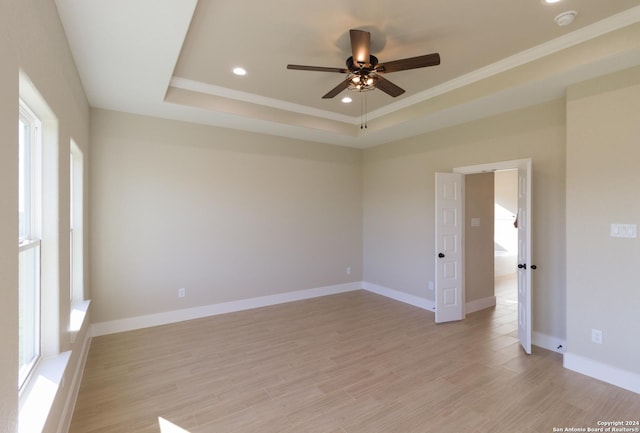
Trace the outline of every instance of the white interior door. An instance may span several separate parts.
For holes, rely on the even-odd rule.
[[[463,220],[463,207],[462,184],[464,177],[458,173],[436,173],[436,231],[436,252],[435,303],[436,304],[435,321],[439,323],[464,319],[463,262],[462,246]]]
[[[531,278],[532,280],[531,246],[531,160],[526,160],[522,165],[518,167],[518,214],[517,218],[518,228],[518,334],[521,345],[527,354],[531,354],[531,339],[532,331],[531,308]]]

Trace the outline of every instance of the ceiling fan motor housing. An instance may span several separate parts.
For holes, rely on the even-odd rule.
[[[378,58],[373,55],[369,55],[369,64],[364,64],[360,65],[355,63],[351,55],[346,61],[346,65],[350,72],[355,72],[364,69],[370,71],[375,70],[375,68],[378,64]]]

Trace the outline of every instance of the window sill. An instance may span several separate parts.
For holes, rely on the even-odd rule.
[[[57,355],[41,359],[36,366],[23,390],[21,391],[19,399],[19,433],[38,433],[43,431],[59,390],[64,386],[65,374],[72,352],[67,351]],[[73,305],[71,311],[69,329],[69,336],[72,344],[82,328],[86,319],[90,301],[86,300]]]
[[[64,374],[66,368],[72,351],[68,351],[58,355],[41,360],[36,367],[20,397],[19,420],[19,433],[34,433],[41,432],[45,424],[59,388],[61,387]]]
[[[90,303],[90,300],[86,300],[72,305],[71,309],[69,327],[69,337],[72,344],[74,343],[77,335],[81,329],[86,317]]]

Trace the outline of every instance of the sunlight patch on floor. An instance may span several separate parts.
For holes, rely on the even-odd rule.
[[[190,432],[180,427],[161,417],[159,417],[158,420],[160,428],[161,433],[190,433]]]

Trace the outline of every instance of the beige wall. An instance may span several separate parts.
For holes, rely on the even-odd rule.
[[[363,261],[365,281],[427,299],[434,300],[434,293],[428,290],[428,282],[434,280],[434,173],[439,171],[450,172],[456,167],[532,157],[533,169],[533,257],[538,266],[533,283],[533,331],[561,339],[565,337],[565,247],[564,243],[565,102],[560,100],[477,121],[366,150],[364,154],[364,244]]]
[[[92,293],[94,322],[100,322],[357,281],[362,280],[362,185],[361,152],[357,150],[217,128],[99,110],[92,110]],[[178,299],[178,288],[186,288],[186,297]]]
[[[0,85],[0,222],[0,285],[0,339],[2,346],[0,353],[0,432],[16,432],[17,425],[18,396],[17,392],[18,372],[18,294],[16,290],[18,283],[17,271],[18,267],[17,243],[18,239],[18,213],[17,209],[18,191],[17,181],[18,177],[18,149],[16,144],[18,140],[17,128],[18,114],[16,102],[18,98],[18,86],[17,61],[13,47],[7,42],[11,39],[6,33],[11,26],[7,21],[8,6],[3,3],[0,13]]]
[[[69,225],[69,142],[72,137],[80,147],[88,162],[89,110],[53,1],[25,0],[3,0],[0,5],[0,222],[0,339],[2,346],[0,353],[0,431],[10,433],[17,431],[18,394],[17,389],[18,329],[17,306],[17,251],[18,214],[17,207],[17,158],[17,140],[19,71],[24,71],[58,119],[57,135],[53,137],[51,146],[47,148],[54,171],[52,185],[48,185],[46,190],[55,193],[57,197],[48,196],[54,217],[47,230],[47,239],[43,239],[43,248],[51,250],[54,260],[43,264],[52,279],[47,283],[58,292],[48,298],[47,307],[60,324],[44,330],[54,342],[54,351],[73,350],[63,386],[45,431],[55,431],[65,398],[77,367],[80,338],[72,345],[67,331],[70,311],[68,299],[69,275],[69,245],[68,241]]]
[[[637,341],[640,328],[640,240],[610,237],[610,223],[640,224],[640,168],[640,66],[632,69],[572,86],[568,89],[567,106],[567,332],[568,352],[601,363],[638,374],[640,363],[640,346]],[[591,329],[603,330],[603,344],[595,344],[591,342]]]
[[[465,302],[469,302],[494,296],[494,173],[478,173],[465,176]],[[479,220],[479,225],[473,227],[472,222],[474,218]]]

